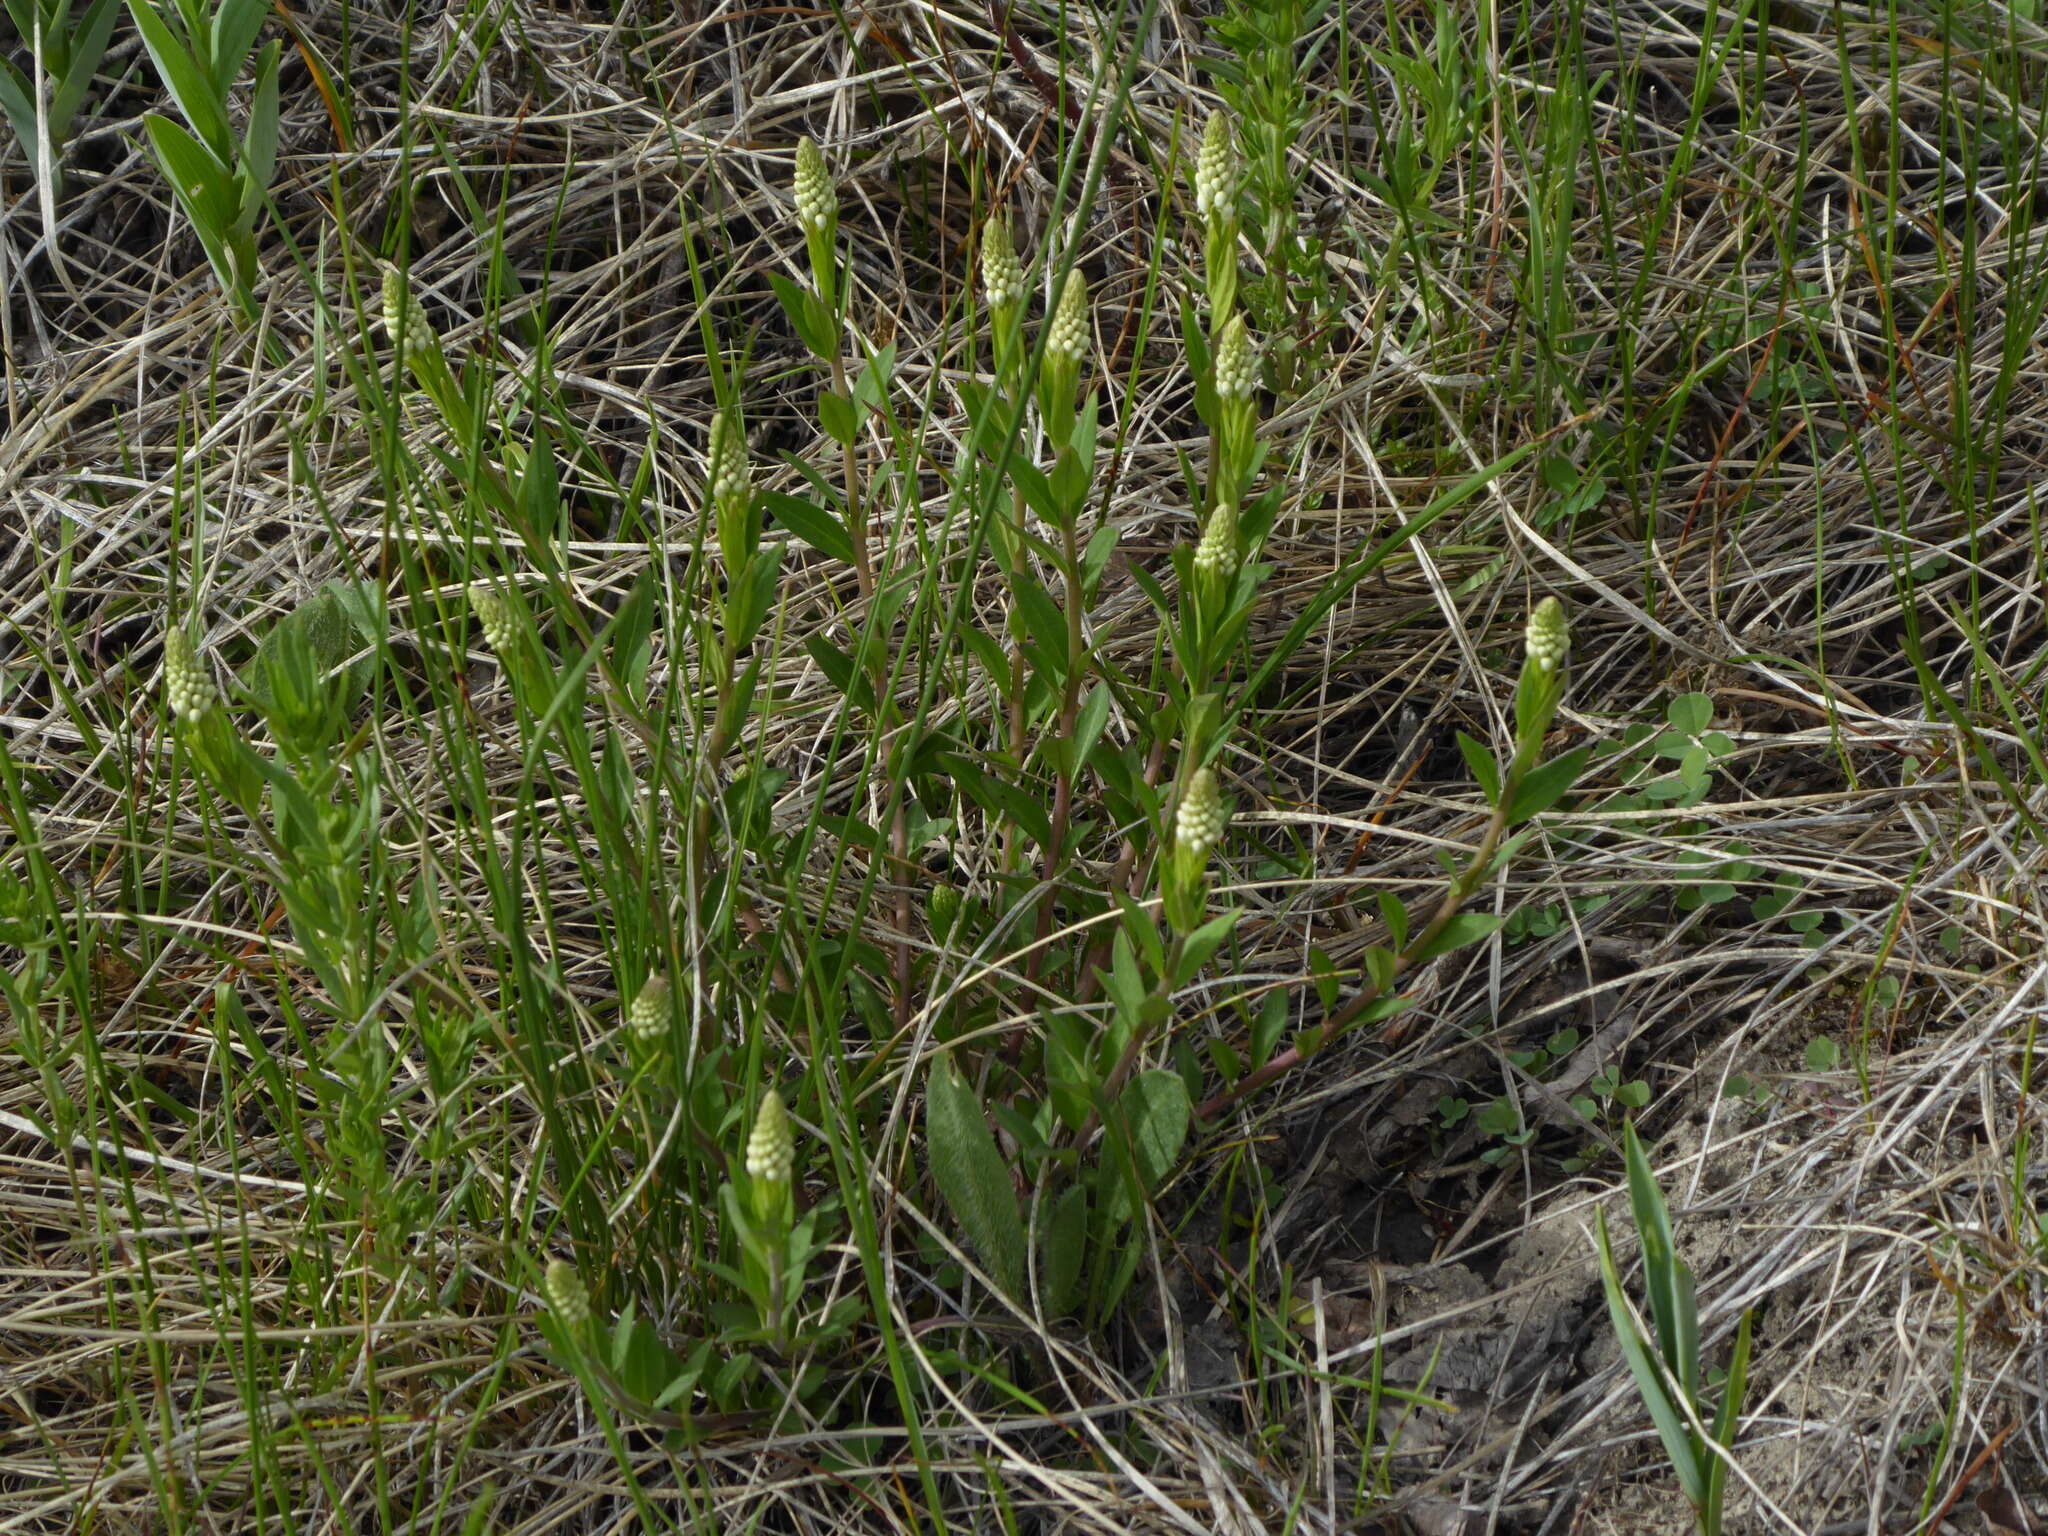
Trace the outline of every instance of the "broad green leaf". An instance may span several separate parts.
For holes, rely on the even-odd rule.
[[[75,114],[83,101],[106,50],[118,14],[119,0],[96,0],[85,15],[70,48],[61,79],[56,81],[49,106],[50,127],[53,138],[62,141]]]
[[[270,0],[222,0],[213,18],[209,43],[213,81],[217,95],[224,97],[234,83],[270,8]]]
[[[1667,704],[1666,719],[1673,727],[1689,736],[1696,736],[1706,729],[1713,716],[1713,704],[1710,695],[1695,692],[1681,695]]]
[[[1462,912],[1453,916],[1439,933],[1414,956],[1415,961],[1426,960],[1483,940],[1497,931],[1505,919],[1494,915]]]
[[[1185,985],[1227,939],[1235,926],[1240,913],[1231,909],[1205,922],[1188,935],[1183,945],[1175,986]]]
[[[163,22],[149,0],[128,0],[128,7],[161,80],[186,119],[224,170],[233,157],[233,140],[225,110],[223,96],[182,43]]]
[[[837,350],[837,334],[831,317],[817,296],[780,273],[770,273],[769,279],[787,318],[800,339],[815,357],[829,361]]]
[[[1489,749],[1462,730],[1456,733],[1457,744],[1475,780],[1483,790],[1489,804],[1497,804],[1500,797],[1500,781],[1499,770]]]
[[[949,1058],[940,1060],[928,1074],[926,1112],[928,1170],[968,1242],[984,1264],[992,1280],[1012,1296],[1021,1294],[1026,1258],[1024,1226],[1008,1168],[1001,1155],[973,1089],[957,1075]]]
[[[165,118],[153,114],[145,117],[145,130],[176,195],[212,253],[240,210],[234,175],[211,150],[183,128]]]
[[[829,438],[843,446],[852,446],[857,439],[859,430],[859,414],[851,400],[833,391],[820,391],[817,399],[820,427]]]
[[[1069,1314],[1078,1300],[1087,1251],[1087,1201],[1085,1187],[1078,1185],[1068,1188],[1051,1207],[1039,1232],[1041,1297],[1044,1314],[1050,1319]]]
[[[850,566],[854,558],[852,541],[840,519],[811,501],[781,492],[764,492],[761,503],[790,533],[819,552]]]
[[[1509,825],[1519,824],[1550,808],[1572,785],[1590,757],[1590,749],[1582,747],[1561,755],[1529,771],[1517,787],[1507,817]]]
[[[1125,1088],[1119,1102],[1132,1138],[1134,1156],[1148,1191],[1156,1190],[1177,1163],[1191,1123],[1191,1107],[1186,1086],[1179,1074],[1161,1068],[1137,1074]]]

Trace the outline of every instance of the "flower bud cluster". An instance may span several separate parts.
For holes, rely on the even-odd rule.
[[[544,1297],[559,1323],[572,1333],[582,1331],[590,1324],[593,1314],[589,1293],[575,1265],[559,1257],[550,1260],[546,1268],[542,1286]]]
[[[1526,624],[1525,639],[1527,660],[1543,672],[1553,674],[1562,663],[1568,651],[1569,637],[1562,605],[1555,596],[1546,596],[1531,612]]]
[[[410,293],[404,273],[398,267],[386,267],[382,277],[382,299],[384,327],[390,340],[408,354],[423,354],[435,345],[436,338],[419,305]]]
[[[1219,110],[1211,115],[1206,125],[1194,172],[1194,195],[1196,210],[1205,223],[1213,224],[1234,218],[1238,188],[1239,167],[1228,114]]]
[[[166,694],[174,719],[195,721],[205,715],[217,701],[217,693],[204,665],[187,635],[181,629],[167,630],[164,639],[163,673]]]
[[[746,1146],[744,1164],[749,1177],[766,1183],[785,1184],[790,1181],[794,1160],[794,1143],[792,1130],[785,1107],[778,1093],[772,1088],[764,1097]]]
[[[1233,502],[1224,500],[1214,509],[1193,554],[1193,568],[1199,575],[1212,579],[1226,579],[1235,573],[1239,559],[1237,509]]]
[[[1256,377],[1256,359],[1241,315],[1234,314],[1226,324],[1218,341],[1214,366],[1214,385],[1217,396],[1224,401],[1242,401],[1250,398]]]
[[[1183,791],[1175,821],[1175,842],[1180,853],[1189,858],[1203,857],[1220,840],[1227,825],[1227,814],[1223,805],[1218,781],[1213,769],[1205,767],[1196,770],[1189,778]]]
[[[981,256],[982,274],[985,297],[992,308],[1014,307],[1022,304],[1025,297],[1025,277],[1017,256],[1008,220],[999,215],[989,219],[984,226]]]
[[[820,235],[829,233],[837,221],[838,207],[836,186],[822,154],[812,139],[804,136],[797,148],[793,190],[798,223],[809,234]]]
[[[471,588],[469,594],[470,605],[492,650],[501,658],[510,655],[516,646],[518,633],[511,605],[503,592],[494,585],[483,584]]]
[[[709,493],[715,503],[724,506],[746,497],[750,491],[751,469],[747,444],[740,423],[729,413],[721,411],[712,419],[707,446],[706,473]]]
[[[1069,272],[1056,309],[1047,331],[1045,346],[1048,353],[1078,363],[1085,354],[1088,340],[1089,302],[1086,284],[1079,270]]]
[[[667,1034],[670,1019],[671,985],[665,976],[658,973],[649,976],[627,1009],[627,1024],[630,1034],[637,1040],[647,1044],[658,1041]]]

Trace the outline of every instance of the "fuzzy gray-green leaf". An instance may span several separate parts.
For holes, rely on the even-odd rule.
[[[962,1232],[998,1286],[1015,1296],[1021,1293],[1026,1258],[1024,1228],[1009,1169],[1002,1158],[974,1090],[957,1075],[949,1060],[935,1066],[928,1081],[926,1111],[929,1170]]]

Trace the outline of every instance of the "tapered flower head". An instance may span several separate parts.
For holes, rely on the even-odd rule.
[[[1226,499],[1217,504],[1197,545],[1193,558],[1194,570],[1202,576],[1214,580],[1226,579],[1235,573],[1239,561],[1237,508],[1234,502]]]
[[[750,1178],[769,1184],[788,1184],[793,1170],[794,1140],[790,1122],[779,1093],[771,1088],[763,1099],[745,1149],[745,1170]]]
[[[1201,858],[1219,841],[1227,825],[1227,815],[1222,800],[1218,781],[1213,769],[1202,767],[1191,774],[1183,790],[1175,821],[1175,839],[1177,850],[1189,859]]]
[[[627,1013],[627,1028],[635,1039],[645,1043],[657,1042],[667,1034],[670,1019],[672,988],[666,977],[657,973],[649,976],[629,1006]]]
[[[589,1293],[576,1266],[558,1256],[549,1261],[543,1279],[542,1290],[549,1307],[562,1327],[573,1334],[588,1328],[593,1316]]]
[[[1554,673],[1566,658],[1569,646],[1569,634],[1562,605],[1555,596],[1546,596],[1532,610],[1527,621],[1525,636],[1526,656],[1529,663],[1544,673]]]
[[[511,604],[503,592],[496,585],[485,583],[471,588],[469,592],[470,605],[492,650],[501,658],[508,656],[516,647],[518,632]]]
[[[1212,113],[1207,123],[1196,161],[1193,182],[1195,206],[1202,219],[1209,224],[1234,217],[1238,192],[1239,165],[1231,120],[1226,111]]]
[[[1250,398],[1256,375],[1256,358],[1241,315],[1233,314],[1225,325],[1217,342],[1214,366],[1214,385],[1217,396],[1224,401],[1242,401]]]
[[[751,489],[751,471],[748,448],[741,423],[730,413],[721,410],[712,420],[708,439],[706,464],[707,486],[712,499],[722,505],[746,497]]]
[[[205,667],[187,635],[181,629],[173,628],[166,632],[164,639],[163,671],[166,696],[174,718],[189,721],[198,720],[217,702],[217,693]]]
[[[1089,330],[1089,299],[1085,281],[1078,270],[1072,270],[1068,275],[1046,337],[1046,352],[1078,363],[1086,353]]]
[[[1025,297],[1025,277],[1015,249],[1009,221],[999,213],[988,220],[983,227],[981,262],[985,297],[992,308],[1014,307],[1022,304]]]
[[[424,353],[435,344],[436,338],[420,306],[411,294],[404,274],[396,265],[384,269],[382,277],[382,305],[384,326],[389,339],[408,353]]]
[[[836,187],[823,155],[813,140],[807,136],[801,139],[797,148],[793,188],[798,222],[807,234],[824,234],[831,231],[838,218],[838,203]]]

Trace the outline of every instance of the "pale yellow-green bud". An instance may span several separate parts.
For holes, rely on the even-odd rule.
[[[1234,217],[1237,197],[1239,168],[1232,125],[1228,112],[1216,111],[1208,120],[1197,158],[1193,181],[1195,205],[1199,215],[1207,223]]]
[[[1089,299],[1085,281],[1078,270],[1072,270],[1068,275],[1046,337],[1046,352],[1079,363],[1087,349],[1089,326]]]
[[[729,413],[721,411],[712,419],[706,453],[707,488],[713,501],[722,505],[744,498],[750,491],[751,470],[748,449],[743,429],[737,419]]]
[[[1000,214],[992,217],[984,224],[981,257],[984,292],[988,303],[993,308],[1022,305],[1025,295],[1025,278],[1015,248],[1008,220]]]
[[[1239,560],[1237,508],[1233,502],[1224,499],[1213,511],[1198,543],[1193,558],[1195,572],[1212,579],[1226,579],[1236,572]]]
[[[940,884],[934,886],[927,899],[927,917],[933,936],[942,942],[950,937],[959,921],[963,910],[963,901],[959,890],[952,885]]]
[[[174,718],[189,721],[197,720],[208,712],[217,700],[217,693],[205,667],[187,635],[180,629],[173,628],[166,631],[164,639],[163,672],[166,696]]]
[[[503,592],[493,584],[481,584],[469,590],[470,605],[492,650],[502,658],[510,654],[516,646],[518,631],[511,604]]]
[[[395,266],[385,268],[382,277],[383,319],[387,335],[394,345],[401,344],[406,353],[424,353],[435,344],[436,338],[419,305],[410,292],[403,272]]]
[[[1228,401],[1249,399],[1256,378],[1256,359],[1241,315],[1232,314],[1217,342],[1214,366],[1214,388],[1219,399]]]
[[[763,1099],[745,1149],[745,1169],[749,1177],[766,1183],[785,1184],[790,1180],[794,1159],[794,1143],[791,1125],[779,1093],[771,1088]]]
[[[657,1042],[667,1035],[670,1021],[672,988],[666,977],[658,973],[649,976],[627,1010],[627,1026],[632,1036],[643,1043]]]
[[[576,1267],[568,1261],[558,1257],[550,1260],[546,1268],[542,1288],[549,1307],[562,1327],[572,1333],[579,1333],[588,1327],[593,1316],[589,1293]]]
[[[1196,858],[1204,856],[1220,839],[1227,825],[1227,815],[1223,805],[1218,781],[1213,769],[1202,767],[1190,776],[1183,791],[1175,822],[1175,839],[1178,850],[1187,857]]]
[[[807,233],[818,234],[828,233],[836,223],[838,215],[837,191],[830,171],[821,152],[813,140],[805,136],[797,147],[793,190],[798,222]]]
[[[1569,634],[1562,605],[1555,596],[1547,596],[1538,603],[1529,615],[1525,635],[1527,660],[1545,673],[1555,672],[1565,659],[1569,646]]]

